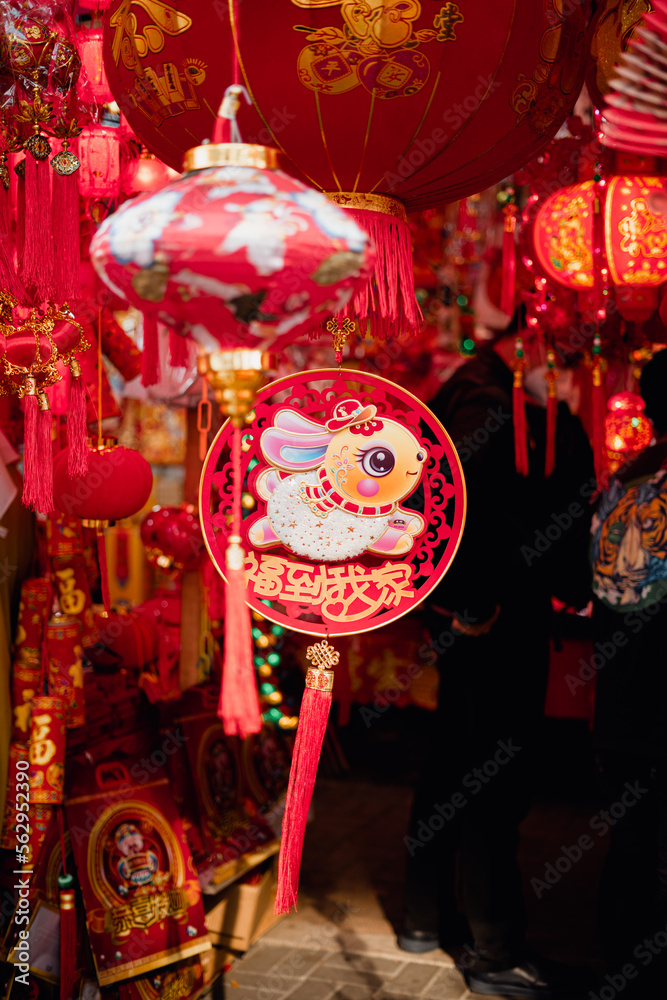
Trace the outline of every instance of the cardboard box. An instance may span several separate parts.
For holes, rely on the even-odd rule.
[[[276,889],[276,864],[275,859],[268,866],[257,883],[239,882],[224,890],[222,897],[206,914],[206,923],[211,942],[214,946],[230,948],[236,951],[245,951],[282,918],[273,914]]]

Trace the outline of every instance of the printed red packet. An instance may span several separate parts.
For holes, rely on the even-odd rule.
[[[163,768],[153,765],[147,770],[140,755],[111,758],[92,766],[79,757],[68,768],[67,821],[83,896],[90,941],[100,986],[120,982],[194,956],[209,948],[200,888],[190,850]]]

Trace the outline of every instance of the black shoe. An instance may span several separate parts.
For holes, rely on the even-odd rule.
[[[501,997],[532,998],[536,1000],[563,1000],[574,997],[586,986],[585,977],[576,982],[577,970],[547,960],[530,958],[518,963],[512,968],[499,971],[487,972],[461,969],[468,989],[473,993],[484,995]]]
[[[398,937],[397,942],[399,948],[407,952],[418,954],[429,952],[435,950],[439,947],[439,937],[437,933],[431,931],[417,930],[405,931]]]

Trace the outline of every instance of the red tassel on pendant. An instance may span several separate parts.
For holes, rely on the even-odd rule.
[[[71,304],[79,298],[81,293],[80,284],[79,211],[78,159],[65,143],[63,150],[52,159],[51,164],[54,169],[53,183],[52,214],[53,233],[57,234],[58,248],[54,258],[54,277],[55,301],[60,304],[65,303]]]
[[[68,402],[69,406],[69,413],[67,422],[68,452],[68,475],[72,478],[81,478],[88,472],[89,462],[89,451],[87,443],[87,408],[86,391],[81,378],[81,368],[79,363],[76,359],[72,359],[70,366],[71,377]]]
[[[304,835],[331,705],[334,676],[330,668],[339,662],[339,654],[324,640],[308,648],[307,656],[314,665],[307,671],[306,686],[301,707],[291,766],[283,819],[278,871],[278,885],[274,910],[276,914],[289,913],[293,904],[296,907]]]
[[[515,343],[515,354],[513,392],[513,416],[515,451],[515,466],[518,474],[527,476],[529,471],[527,440],[527,426],[525,406],[525,394],[523,384],[523,377],[526,366],[522,337],[517,337]]]
[[[52,225],[50,178],[47,160],[37,160],[33,155],[27,154],[25,160],[25,231],[19,270],[21,279],[36,303],[53,300],[54,294],[53,281],[54,263],[54,251]]]
[[[25,292],[18,279],[14,262],[14,248],[11,235],[10,200],[9,188],[10,176],[6,164],[6,153],[2,152],[0,156],[0,288],[10,292],[20,303],[24,300]]]
[[[174,330],[169,330],[169,363],[172,368],[186,368],[189,363],[189,350],[188,341]]]
[[[145,387],[157,384],[160,380],[160,365],[159,352],[158,329],[157,321],[154,317],[143,313],[143,343],[142,366],[141,383]]]
[[[37,442],[37,450],[39,493],[37,510],[41,513],[49,514],[54,510],[53,491],[53,420],[47,397],[44,393],[39,393],[39,408]]]
[[[77,976],[76,972],[78,948],[77,943],[77,930],[76,901],[73,876],[66,871],[66,864],[62,807],[58,807],[58,816],[60,831],[62,863],[62,873],[58,878],[60,919],[59,923],[60,941],[60,1000],[73,1000]]]
[[[27,378],[23,400],[24,410],[24,421],[23,486],[22,503],[28,507],[37,510],[39,465],[38,464],[38,446],[37,442],[39,405],[36,393],[36,384],[34,378]]]
[[[559,376],[555,366],[555,354],[550,349],[547,353],[547,370],[545,377],[547,381],[546,430],[545,477],[550,477],[553,473],[555,465],[555,450],[558,401],[556,382]]]
[[[592,393],[592,412],[594,466],[598,489],[606,489],[605,421],[607,406],[603,381],[601,363],[601,344],[599,334],[595,334],[593,342]]]
[[[247,736],[261,731],[262,721],[254,669],[252,640],[249,609],[245,601],[246,587],[241,530],[242,515],[241,510],[242,477],[241,466],[241,427],[234,426],[232,454],[233,477],[232,532],[229,537],[226,553],[227,584],[225,598],[225,628],[224,659],[221,694],[218,712],[226,735],[239,735],[243,740]]]
[[[505,214],[502,253],[502,277],[500,310],[511,318],[514,314],[515,306],[516,272],[516,245],[515,240],[516,218],[516,208],[514,204],[510,204],[503,210]]]
[[[98,527],[96,532],[98,560],[100,575],[100,582],[103,604],[107,614],[110,610],[110,602],[107,559],[106,546],[104,531],[103,527]]]

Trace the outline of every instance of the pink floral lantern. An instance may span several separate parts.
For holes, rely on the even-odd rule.
[[[206,353],[235,348],[279,349],[341,310],[367,278],[374,257],[367,234],[344,212],[323,195],[279,170],[276,149],[238,144],[211,144],[192,149],[186,158],[184,176],[151,195],[129,201],[100,226],[91,244],[91,260],[104,283],[144,313],[195,340]]]

